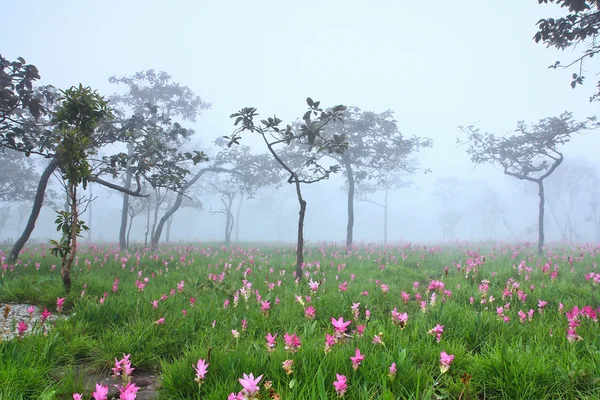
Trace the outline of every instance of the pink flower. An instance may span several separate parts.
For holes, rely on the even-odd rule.
[[[399,325],[402,330],[405,326],[408,319],[408,314],[405,312],[401,314],[394,308],[391,313],[392,315],[392,320],[394,324],[398,323]]]
[[[73,396],[73,400],[82,400],[82,395],[78,393],[75,393],[71,396]]]
[[[313,320],[316,316],[316,311],[314,307],[312,306],[310,306],[305,309],[305,317],[308,319]]]
[[[444,350],[440,354],[440,369],[442,374],[447,372],[450,368],[451,363],[453,362],[454,356],[455,355],[451,355],[447,354]]]
[[[392,379],[394,379],[396,375],[397,371],[396,363],[394,362],[393,362],[390,367],[388,376]]]
[[[28,325],[24,321],[20,320],[17,325],[18,335],[21,336],[22,336],[27,329]]]
[[[41,314],[41,322],[44,323],[45,321],[51,314],[47,309],[48,308],[44,308],[43,312]]]
[[[296,352],[301,346],[301,342],[299,337],[295,334],[290,335],[287,333],[285,333],[284,336],[285,345],[284,349],[289,351]]]
[[[161,325],[165,323],[165,319],[164,318],[160,318],[153,323],[160,325]]]
[[[204,359],[199,359],[196,366],[192,365],[196,372],[196,376],[195,381],[201,384],[205,377],[209,363],[206,363]]]
[[[135,400],[138,392],[140,388],[135,385],[134,383],[129,382],[125,385],[127,386],[122,386],[118,387],[118,388],[120,392],[120,400]]]
[[[428,332],[430,334],[435,334],[436,336],[436,341],[439,343],[441,339],[441,337],[444,331],[444,326],[442,326],[438,324],[435,324],[437,325]]]
[[[96,384],[96,390],[92,394],[93,399],[96,400],[107,400],[108,388],[109,387],[100,384]]]
[[[256,393],[261,389],[258,384],[264,375],[260,375],[256,379],[251,372],[248,376],[244,373],[242,378],[238,379],[243,388],[242,391],[245,397],[251,398]]]
[[[277,333],[274,335],[273,335],[269,332],[266,337],[267,343],[266,343],[268,351],[274,351],[274,349],[276,345],[276,341]]]
[[[336,319],[332,317],[331,320],[336,332],[340,333],[344,333],[349,325],[351,324],[351,321],[348,321],[344,322],[343,317],[340,317],[337,321]]]
[[[227,399],[228,400],[245,400],[242,392],[240,392],[236,394],[234,393],[230,393]]]
[[[364,355],[361,354],[359,349],[357,347],[355,351],[355,356],[351,356],[350,358],[353,364],[353,369],[356,371],[360,365],[361,361],[365,359]]]
[[[31,306],[27,308],[27,312],[28,312],[30,316],[31,318],[31,316],[35,311],[35,307],[33,306]]]
[[[336,341],[336,337],[332,335],[326,334],[325,349],[324,347],[325,353],[331,352],[330,351],[334,344],[335,346]]]
[[[338,397],[343,397],[347,388],[348,389],[346,376],[338,374],[336,374],[336,378],[337,380],[333,382],[333,385],[336,391]]]

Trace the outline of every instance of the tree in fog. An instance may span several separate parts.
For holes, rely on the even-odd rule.
[[[548,202],[549,211],[559,230],[563,241],[568,241],[572,243],[574,238],[578,238],[573,213],[577,202],[580,198],[586,188],[590,186],[596,176],[595,166],[587,160],[583,159],[566,159],[551,177],[548,178],[546,195]]]
[[[459,197],[461,189],[461,185],[456,177],[441,177],[436,179],[432,195],[440,201],[442,205],[442,210],[439,216],[439,219],[442,232],[442,237],[444,241],[454,240],[457,228],[464,215],[459,209],[462,206]]]
[[[196,163],[205,160],[204,154],[199,152],[185,154],[180,152],[180,148],[195,134],[193,130],[183,128],[175,119],[179,119],[189,122],[194,122],[201,111],[210,108],[210,104],[205,102],[189,88],[172,81],[171,76],[165,72],[157,72],[149,70],[136,73],[131,77],[111,77],[108,82],[128,87],[124,94],[115,94],[110,98],[112,106],[117,108],[118,128],[126,133],[125,142],[128,151],[107,158],[111,165],[119,165],[124,175],[124,187],[130,190],[133,179],[138,179],[150,164],[157,173],[144,177],[152,182],[156,199],[166,196],[166,191],[179,188],[188,172],[180,163],[190,158]],[[130,194],[123,193],[121,224],[119,234],[120,249],[127,248],[126,239]],[[175,185],[165,184],[165,176],[170,177]],[[156,211],[162,203],[158,200],[154,205]],[[110,171],[116,175],[118,171]]]
[[[570,141],[572,134],[585,130],[593,120],[578,122],[574,120],[571,113],[566,112],[557,117],[542,118],[537,124],[529,125],[522,121],[518,122],[515,132],[511,135],[498,136],[488,133],[483,133],[473,126],[460,127],[467,135],[467,147],[466,151],[474,164],[486,164],[499,165],[505,174],[524,181],[528,181],[537,184],[539,200],[538,225],[538,252],[541,256],[544,243],[544,217],[545,203],[544,182],[560,165],[565,158],[558,147]]]
[[[383,243],[387,245],[388,239],[388,217],[389,211],[388,196],[390,191],[412,187],[414,182],[406,179],[409,173],[400,173],[388,172],[387,174],[379,176],[377,179],[365,180],[359,180],[355,182],[355,191],[354,196],[357,201],[365,202],[379,207],[383,209]],[[379,192],[383,192],[383,199],[380,200],[373,196]]]
[[[344,136],[348,143],[348,149],[340,154],[334,152],[330,156],[340,163],[346,181],[347,195],[347,213],[346,246],[352,245],[353,239],[354,217],[354,201],[356,197],[356,185],[366,180],[381,180],[392,173],[401,171],[412,173],[417,169],[418,164],[412,161],[409,156],[425,147],[431,147],[432,143],[431,139],[414,136],[408,137],[402,134],[398,129],[397,122],[393,117],[393,112],[389,110],[381,113],[363,111],[357,107],[350,107],[345,111],[341,122],[331,124],[325,129],[329,132]]]
[[[471,207],[472,213],[479,216],[478,224],[481,230],[484,239],[492,240],[496,240],[496,226],[499,221],[514,240],[519,240],[508,220],[506,213],[506,206],[502,199],[501,193],[494,187],[484,182],[479,188],[480,190],[479,195],[475,198]]]
[[[242,194],[250,194],[257,188],[280,179],[279,171],[273,167],[273,161],[266,153],[260,154],[254,154],[248,146],[237,146],[231,149],[223,138],[218,138],[213,143],[221,149],[214,157],[207,159],[207,166],[197,169],[192,178],[187,181],[178,192],[173,202],[160,219],[152,236],[151,247],[156,249],[165,225],[173,215],[182,205],[197,182],[206,174],[211,175],[216,174],[228,176],[213,177],[213,179],[227,180],[237,188],[236,192]],[[196,199],[201,199],[204,197],[199,195]]]
[[[555,68],[568,69],[574,67],[576,72],[572,74],[571,88],[575,88],[578,84],[582,84],[585,78],[584,63],[589,59],[600,53],[600,44],[598,40],[600,29],[600,0],[538,0],[538,3],[555,3],[568,10],[567,15],[540,19],[537,23],[538,30],[534,36],[535,43],[544,43],[547,47],[551,47],[561,50],[574,49],[579,45],[582,49],[580,56],[564,65],[558,61],[548,68]],[[590,97],[590,101],[600,100],[600,81],[597,81],[597,92]]]
[[[309,184],[328,179],[331,174],[340,170],[337,165],[328,166],[321,163],[322,154],[342,154],[348,147],[345,134],[329,134],[324,130],[327,125],[340,119],[347,107],[339,105],[327,111],[320,107],[320,102],[307,98],[306,102],[309,108],[302,117],[302,123],[281,127],[282,120],[275,116],[264,119],[256,124],[254,118],[258,115],[256,108],[247,107],[230,116],[235,119],[234,125],[239,126],[229,138],[229,145],[238,144],[242,133],[246,131],[257,133],[264,142],[269,152],[288,176],[287,182],[295,186],[299,209],[296,261],[296,278],[301,280],[302,274],[304,235],[304,221],[306,213],[307,203],[302,194],[302,184]]]
[[[82,212],[80,208],[86,197],[79,192],[79,187],[86,189],[91,171],[90,156],[96,151],[90,144],[93,140],[94,132],[103,121],[113,117],[108,106],[108,102],[96,92],[87,87],[80,85],[62,92],[63,96],[60,100],[60,104],[52,119],[57,125],[56,133],[58,141],[54,158],[57,162],[58,169],[66,194],[68,209],[61,211],[57,211],[57,231],[62,232],[61,240],[52,240],[51,254],[61,257],[60,274],[66,291],[69,292],[71,287],[71,268],[77,254],[77,241],[81,234],[87,227],[79,217]]]

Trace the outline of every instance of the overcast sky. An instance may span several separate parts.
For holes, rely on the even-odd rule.
[[[152,1],[112,0],[98,1],[30,1],[12,1],[3,5],[2,52],[9,60],[21,56],[38,67],[44,82],[63,88],[82,83],[109,95],[115,90],[106,80],[111,75],[130,75],[142,69],[164,70],[213,105],[198,120],[194,127],[204,143],[232,131],[229,115],[245,106],[256,106],[262,115],[276,114],[285,121],[303,115],[307,95],[327,106],[342,103],[373,111],[394,110],[402,133],[432,137],[435,149],[422,153],[419,160],[436,174],[467,176],[473,167],[463,149],[456,148],[457,126],[477,123],[482,129],[497,133],[509,132],[519,120],[533,121],[572,110],[577,120],[596,114],[598,105],[588,100],[595,88],[592,74],[585,85],[574,90],[569,87],[571,71],[547,69],[557,60],[570,61],[577,53],[560,53],[532,41],[538,19],[562,13],[556,6],[538,5],[538,0],[378,1]],[[600,141],[597,134],[576,137],[565,153],[595,159]],[[473,174],[498,174],[502,172],[479,167]]]

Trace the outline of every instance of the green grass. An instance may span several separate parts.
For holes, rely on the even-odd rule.
[[[586,274],[597,271],[591,248],[575,249],[574,255],[586,254],[571,265],[563,258],[573,254],[557,248],[541,262],[527,247],[490,246],[480,252],[487,260],[467,273],[468,259],[475,260],[478,254],[468,253],[466,248],[384,247],[360,245],[350,251],[330,245],[307,247],[305,273],[321,284],[316,294],[311,294],[306,278],[296,285],[294,278],[294,248],[263,245],[250,248],[188,245],[162,248],[155,254],[142,250],[120,256],[113,248],[83,248],[73,269],[73,289],[67,296],[65,311],[70,318],[58,321],[47,337],[40,334],[0,343],[0,398],[72,398],[72,393],[84,391],[84,374],[110,374],[115,359],[129,353],[136,371],[155,371],[160,377],[161,399],[222,399],[243,389],[237,380],[245,373],[260,375],[263,398],[269,398],[264,382],[271,381],[273,390],[285,399],[336,398],[332,383],[338,373],[348,377],[347,399],[591,399],[600,397],[600,350],[598,322],[582,317],[577,332],[583,340],[570,343],[566,337],[568,321],[564,313],[575,306],[599,309],[600,297]],[[56,313],[56,297],[65,297],[58,271],[50,268],[58,262],[41,249],[24,254],[21,264],[6,270],[0,281],[0,301],[31,303]],[[324,352],[325,333],[333,334],[332,317],[353,321],[349,328],[350,337]],[[210,363],[205,383],[199,387],[192,367],[201,357]],[[302,346],[295,354],[284,350],[283,337],[286,332],[299,335]],[[528,295],[523,303],[513,291],[512,298],[502,299],[504,288],[510,278]],[[440,280],[451,293],[437,292],[434,306],[427,288],[431,280]],[[439,365],[440,351],[455,355],[449,371],[441,375]],[[410,316],[404,330],[390,319],[393,308]],[[267,332],[278,333],[276,351],[268,353],[265,338]],[[366,358],[355,372],[350,358],[358,347]],[[440,343],[428,332],[437,324],[445,326]],[[517,311],[535,310],[532,321],[520,322]],[[262,312],[256,294],[272,303],[267,317]],[[293,374],[287,375],[281,365],[287,359],[294,359]],[[485,278],[490,283],[483,305],[479,286]],[[315,320],[306,319],[303,309],[311,304],[316,310]],[[509,304],[506,323],[497,313],[497,307]],[[240,292],[245,280],[252,284],[247,301]],[[388,377],[389,366],[395,361],[398,371],[394,379]],[[522,259],[532,271],[519,274],[518,267]],[[351,313],[352,303],[360,303],[358,320]],[[311,296],[311,303],[297,303],[296,296]],[[372,344],[373,337],[381,333],[384,345]],[[542,313],[538,312],[538,298],[548,302]],[[143,292],[135,284],[145,278],[149,278]],[[427,304],[425,312],[414,295],[418,293]],[[215,282],[208,277],[224,273],[224,280]],[[408,304],[402,301],[401,291],[411,294]],[[552,260],[550,272],[542,273],[542,266]],[[358,325],[365,325],[362,337],[354,333]],[[342,293],[337,285],[347,281],[348,289]],[[232,336],[232,328],[240,332],[238,340]],[[116,292],[111,289],[116,278],[119,282]],[[381,283],[390,287],[387,293],[382,292]],[[558,278],[549,276],[556,266]],[[177,286],[180,281],[186,284],[181,292]],[[372,313],[368,321],[364,315],[367,309]],[[163,326],[154,322],[164,317]],[[420,282],[416,292],[412,282]],[[566,308],[559,312],[559,302]],[[197,299],[191,307],[190,297]],[[234,295],[240,296],[235,306]]]

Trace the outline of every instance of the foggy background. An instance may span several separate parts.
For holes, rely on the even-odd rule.
[[[390,1],[313,1],[293,2],[271,1],[162,1],[46,2],[42,0],[4,4],[3,31],[19,32],[12,41],[2,37],[2,54],[10,60],[20,56],[39,68],[42,84],[51,84],[63,89],[81,82],[108,96],[120,88],[107,82],[110,76],[129,76],[140,70],[164,71],[213,106],[187,126],[196,130],[197,149],[214,155],[213,139],[233,132],[231,114],[246,106],[255,106],[262,117],[275,114],[287,123],[303,115],[307,95],[325,105],[343,104],[377,112],[393,109],[401,133],[433,138],[434,146],[417,154],[421,168],[431,168],[432,174],[418,172],[409,178],[415,185],[389,194],[389,241],[431,242],[451,239],[443,235],[440,220],[444,202],[433,194],[438,178],[456,178],[451,207],[460,217],[452,239],[465,240],[536,240],[537,203],[536,184],[504,176],[500,169],[488,166],[473,167],[464,149],[456,144],[457,137],[465,138],[457,126],[475,124],[482,130],[500,135],[512,131],[520,119],[530,123],[571,110],[578,121],[596,115],[597,105],[588,100],[594,89],[594,81],[572,90],[569,84],[572,71],[546,68],[557,60],[570,61],[576,53],[554,51],[532,41],[537,20],[560,13],[559,7],[538,5],[537,0],[506,0],[498,3],[476,0],[416,2]],[[242,241],[295,241],[298,207],[293,186],[284,183],[280,190],[264,189],[242,204],[238,239]],[[303,187],[308,205],[304,237],[309,241],[342,241],[345,237],[347,212],[342,173],[327,181]],[[202,195],[203,210],[182,208],[174,215],[170,241],[223,240],[225,215],[210,213],[220,209],[218,197],[208,192]],[[117,242],[122,196],[94,184],[93,218],[81,216],[91,227],[93,241]],[[354,240],[382,241],[383,208],[356,201]],[[580,192],[572,215],[577,241],[598,241],[595,223],[585,221],[590,213],[593,186],[587,183]],[[585,159],[598,169],[599,132],[574,135],[572,142],[562,148],[566,162]],[[18,237],[29,215],[29,206],[16,207],[0,233],[0,240]],[[53,210],[44,207],[31,239],[45,242],[56,235]],[[546,215],[546,236],[549,241],[562,239],[547,202]],[[144,240],[145,221],[143,215],[133,221],[132,241]],[[490,197],[499,200],[507,221],[489,212]],[[267,151],[262,143],[246,135],[242,142],[261,152]],[[371,199],[382,202],[383,192],[378,192]],[[549,177],[546,186],[561,186]]]

